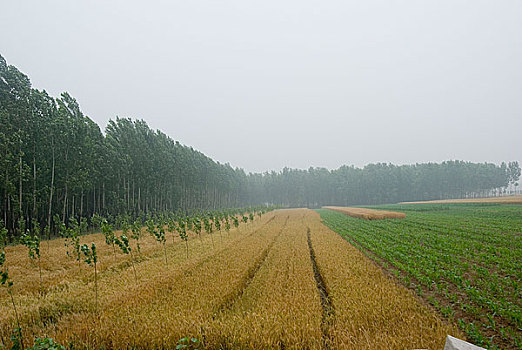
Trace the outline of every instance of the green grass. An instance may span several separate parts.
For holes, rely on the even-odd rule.
[[[322,209],[318,210],[325,224],[338,233],[392,273],[401,281],[431,303],[442,315],[455,322],[465,331],[470,341],[489,348],[522,349],[522,205],[474,204],[431,204],[389,205],[371,208],[401,211],[407,214],[407,219],[371,221],[352,218],[340,213]]]

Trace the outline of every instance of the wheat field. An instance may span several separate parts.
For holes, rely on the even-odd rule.
[[[346,207],[326,206],[322,208],[340,212],[349,216],[362,219],[369,220],[397,219],[401,219],[406,217],[406,214],[400,212],[396,212],[364,208]]]
[[[30,263],[25,247],[15,246],[6,248],[10,274],[14,283],[13,296],[19,313],[25,342],[30,343],[36,337],[48,336],[71,348],[142,349],[159,348],[174,349],[180,337],[194,337],[205,349],[412,349],[416,348],[441,349],[447,334],[463,337],[454,326],[443,322],[434,311],[384,273],[380,268],[338,235],[322,224],[318,213],[305,209],[290,209],[267,213],[253,222],[227,232],[204,235],[200,240],[192,234],[189,239],[190,256],[186,257],[184,243],[176,237],[169,238],[167,245],[168,265],[165,264],[162,247],[149,236],[142,244],[142,252],[136,259],[137,282],[134,276],[128,256],[115,252],[104,243],[102,234],[82,236],[82,242],[96,242],[99,247],[99,305],[96,304],[92,269],[66,256],[63,240],[58,239],[42,245],[42,290],[40,290],[38,266]],[[0,342],[9,345],[9,338],[16,325],[10,299],[4,288],[0,293]]]

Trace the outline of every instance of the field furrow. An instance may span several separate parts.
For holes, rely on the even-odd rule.
[[[241,349],[277,348],[286,349],[319,349],[323,347],[321,332],[321,304],[314,280],[307,241],[306,228],[302,220],[303,210],[278,211],[278,215],[290,215],[287,224],[268,253],[266,260],[243,293],[230,308],[216,317],[207,327],[213,331],[208,337],[214,348]]]
[[[306,218],[310,231],[312,244],[315,252],[317,264],[328,291],[335,313],[329,329],[333,349],[413,349],[417,348],[442,349],[447,334],[462,336],[458,330],[442,321],[433,310],[424,304],[405,288],[397,284],[357,249],[348,243],[341,237],[321,224],[318,214],[310,212]]]

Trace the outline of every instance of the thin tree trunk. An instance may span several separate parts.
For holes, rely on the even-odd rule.
[[[75,213],[75,197],[73,194],[72,198],[71,213],[71,217],[73,217],[74,219]]]
[[[22,157],[20,153],[19,162],[19,215],[22,216],[22,199],[23,199],[22,195],[23,191],[22,184],[22,178],[23,174],[22,173]]]
[[[36,150],[36,148],[34,145],[33,154],[33,204],[32,217],[35,218],[36,218],[36,176],[37,171],[36,164],[36,158],[35,154]]]
[[[65,217],[66,219],[66,207],[67,203],[68,187],[67,182],[66,180],[65,187],[65,191],[63,207],[62,220],[62,222],[66,223]]]
[[[79,214],[81,218],[83,215],[83,203],[84,193],[82,189],[81,196],[80,209],[80,213]]]
[[[5,208],[4,215],[4,223],[6,228],[8,228],[8,222],[9,202],[9,196],[7,191],[8,185],[9,174],[8,173],[8,167],[6,167],[5,172],[5,176],[4,195],[4,203],[6,210]]]

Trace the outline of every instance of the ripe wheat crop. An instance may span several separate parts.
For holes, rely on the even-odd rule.
[[[378,266],[334,232],[322,225],[318,214],[306,208],[274,211],[243,223],[212,243],[212,233],[197,233],[186,231],[192,247],[187,258],[185,241],[178,236],[159,246],[152,235],[142,235],[140,242],[141,252],[131,261],[125,249],[115,251],[100,233],[81,238],[96,245],[97,260],[96,271],[85,263],[79,266],[73,258],[64,254],[63,240],[50,241],[49,248],[42,251],[42,267],[46,277],[43,281],[43,295],[33,281],[38,279],[38,269],[27,260],[27,251],[19,247],[7,247],[10,272],[16,283],[13,288],[24,339],[31,340],[37,337],[51,337],[59,343],[76,349],[99,348],[127,349],[172,348],[187,341],[207,349],[229,348],[342,349],[369,349],[440,348],[447,333],[462,336],[455,328],[441,321],[433,309],[425,305],[409,291],[386,276]],[[0,295],[0,340],[5,344],[16,321],[9,297],[3,290]],[[132,265],[133,261],[140,277],[136,280]],[[124,233],[117,231],[115,237],[123,237]],[[169,265],[165,266],[165,251]]]
[[[382,210],[369,209],[365,208],[345,207],[326,206],[322,208],[340,212],[349,216],[361,219],[370,220],[396,219],[401,219],[406,217],[406,214],[399,212],[394,212]]]

